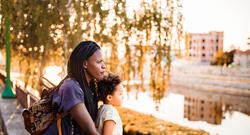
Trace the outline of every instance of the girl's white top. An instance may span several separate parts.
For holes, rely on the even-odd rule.
[[[107,104],[103,104],[100,108],[99,107],[98,114],[96,122],[96,127],[99,133],[102,134],[103,129],[103,125],[105,121],[109,120],[113,120],[116,123],[114,128],[113,133],[112,135],[122,135],[123,131],[122,126],[122,122],[119,115],[118,111],[111,105]]]

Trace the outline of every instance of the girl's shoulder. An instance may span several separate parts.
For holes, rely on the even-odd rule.
[[[100,109],[99,108],[98,115],[99,119],[104,121],[109,120],[113,120],[116,124],[116,128],[120,128],[119,129],[119,131],[121,130],[122,132],[122,122],[120,118],[119,114],[117,110],[114,106],[105,104],[103,104]],[[118,129],[114,129],[116,130]]]
[[[117,115],[119,115],[117,110],[116,109],[116,108],[111,105],[105,104],[104,104],[99,108],[98,112],[103,114],[104,116],[109,115],[107,116],[113,117]]]
[[[112,105],[106,104],[105,104],[101,105],[102,106],[98,109],[101,110],[116,110]]]

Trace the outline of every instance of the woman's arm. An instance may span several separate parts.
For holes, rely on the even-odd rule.
[[[70,113],[74,119],[79,125],[84,132],[90,135],[99,135],[99,134],[96,129],[93,121],[91,118],[91,117],[88,112],[85,105],[83,103],[79,103],[75,105],[74,105],[70,111]]]
[[[103,135],[112,135],[114,127],[116,123],[112,120],[106,120],[108,121],[104,121],[103,128],[103,133],[102,131]]]

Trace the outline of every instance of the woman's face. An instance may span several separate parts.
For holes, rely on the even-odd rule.
[[[103,78],[105,71],[105,65],[104,63],[102,54],[100,49],[99,48],[96,52],[85,61],[84,62],[84,68],[86,72],[85,73],[85,74],[88,80],[89,79],[95,79],[99,80]]]

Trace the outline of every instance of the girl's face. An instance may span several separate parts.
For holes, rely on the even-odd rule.
[[[121,106],[123,98],[123,87],[121,83],[120,84],[116,86],[114,91],[111,96],[111,100],[110,103],[114,106]]]
[[[89,79],[95,79],[99,80],[103,78],[105,71],[105,65],[104,63],[102,54],[100,49],[99,48],[96,52],[85,61],[84,62],[84,68],[86,72],[85,73],[85,74],[88,80]]]

